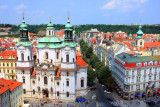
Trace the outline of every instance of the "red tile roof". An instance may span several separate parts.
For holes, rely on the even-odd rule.
[[[36,71],[35,69],[32,73],[32,76],[35,76],[36,75]]]
[[[8,59],[11,55],[15,58],[17,58],[17,51],[9,50],[5,50],[7,51],[0,52],[0,57],[1,55],[4,59]]]
[[[15,89],[22,84],[24,83],[22,82],[13,81],[9,80],[6,80],[2,78],[1,77],[0,82],[2,85],[3,83],[5,87],[9,88],[10,92],[11,91]],[[1,88],[0,90],[1,92]],[[2,91],[3,91],[3,90],[2,89]]]
[[[56,77],[60,77],[61,72],[59,71],[58,70]]]
[[[3,83],[2,84],[0,80],[0,95],[10,89],[8,88],[10,87],[6,87]]]
[[[96,43],[96,38],[92,38],[91,41],[92,43]]]
[[[77,65],[81,66],[85,66],[88,67],[88,65],[82,58],[80,53],[76,52],[77,61]]]

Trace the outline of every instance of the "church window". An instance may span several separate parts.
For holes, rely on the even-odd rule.
[[[24,70],[22,72],[24,75]]]
[[[8,66],[9,66],[8,62],[7,65]]]
[[[140,42],[140,45],[142,45],[142,42]]]
[[[69,97],[69,92],[66,93],[67,97]]]
[[[35,81],[33,79],[33,84],[35,84]]]
[[[38,87],[38,91],[40,91],[40,87]]]
[[[59,85],[59,82],[57,82],[57,85]]]
[[[59,96],[59,90],[57,93],[57,96]]]
[[[73,57],[73,61],[74,63],[74,59]]]
[[[47,77],[44,77],[44,84],[47,84]]]
[[[84,87],[84,79],[81,79],[81,87]]]
[[[67,72],[66,75],[69,76],[69,72]]]
[[[23,83],[25,83],[25,78],[23,78]]]
[[[21,57],[22,61],[24,61],[24,54],[22,52]]]
[[[28,55],[28,59],[29,61],[29,57]]]
[[[50,31],[49,29],[49,36],[51,32]]]
[[[69,55],[67,53],[66,58],[66,62],[69,62]]]
[[[48,59],[48,53],[46,51],[46,59]]]
[[[3,63],[3,66],[5,66],[5,63]]]
[[[59,59],[59,52],[57,52],[57,59]]]
[[[69,86],[69,80],[66,81],[67,86]]]
[[[33,88],[33,94],[35,94],[35,90]]]
[[[51,92],[53,92],[53,88],[51,86]]]
[[[26,94],[26,90],[24,88],[23,90],[24,94]]]

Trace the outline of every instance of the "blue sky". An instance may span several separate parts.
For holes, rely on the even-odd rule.
[[[57,24],[66,24],[67,20],[67,15],[69,11],[70,15],[70,18],[71,24],[75,25],[84,24],[160,24],[160,0],[0,0],[0,23],[19,24],[22,22],[22,12],[24,12],[25,16],[25,20],[27,24],[48,24],[50,19],[50,15],[52,18],[52,23]]]

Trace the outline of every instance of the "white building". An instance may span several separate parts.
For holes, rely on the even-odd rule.
[[[61,38],[55,36],[55,30],[52,23],[48,24],[46,33],[46,37],[41,38],[36,48],[37,48],[37,59],[35,63],[34,64],[33,55],[32,44],[29,40],[28,37],[28,33],[27,26],[23,19],[23,23],[20,27],[21,36],[20,37],[20,41],[17,45],[17,54],[18,58],[17,65],[17,80],[23,82],[24,93],[24,97],[41,98],[47,97],[48,99],[61,100],[69,100],[73,101],[79,96],[85,96],[87,93],[87,74],[88,64],[84,62],[84,61],[79,53],[76,53],[76,43],[72,41],[74,40],[73,39],[72,25],[70,25],[69,17],[68,20],[66,27],[65,25],[65,37],[63,42]]]

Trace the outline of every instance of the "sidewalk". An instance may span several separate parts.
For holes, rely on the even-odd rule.
[[[123,100],[115,91],[112,93],[115,98],[115,99],[121,107],[150,107],[145,103],[143,102],[145,101],[137,100],[129,100],[131,101],[127,100]]]

